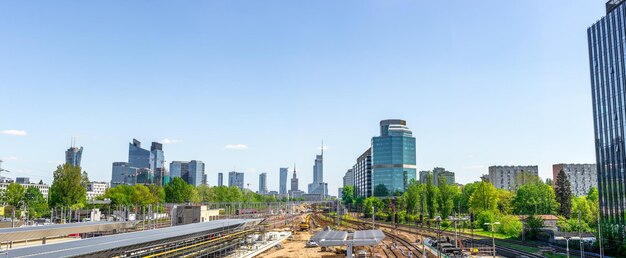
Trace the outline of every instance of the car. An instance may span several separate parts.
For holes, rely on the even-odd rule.
[[[319,244],[316,242],[312,240],[309,240],[306,244],[305,246],[308,247],[319,247]]]

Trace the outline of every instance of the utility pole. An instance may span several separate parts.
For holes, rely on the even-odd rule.
[[[375,208],[376,207],[372,206],[372,228],[374,231],[375,227],[375,215],[374,217],[375,212]]]
[[[581,228],[581,213],[579,209],[578,215],[579,233],[580,252],[581,253],[580,257],[583,258],[584,258],[584,245]]]

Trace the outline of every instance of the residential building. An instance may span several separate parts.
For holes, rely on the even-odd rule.
[[[420,171],[419,174],[419,182],[423,184],[427,184],[428,182],[428,176],[431,175],[432,177],[432,172],[430,171]],[[433,180],[434,182],[434,179]]]
[[[538,178],[538,166],[534,165],[528,166],[489,166],[489,180],[496,188],[510,190],[517,190],[518,187],[524,184],[533,179]]]
[[[279,169],[280,178],[279,185],[279,194],[282,195],[286,195],[287,193],[287,184],[288,172],[288,168],[286,167],[284,167]]]
[[[130,167],[128,163],[126,162],[113,162],[112,167],[112,172],[111,187],[114,187],[118,185],[125,184],[129,184],[127,185],[133,184],[133,181]]]
[[[81,159],[82,155],[83,147],[78,148],[76,147],[70,147],[65,153],[65,163],[70,164],[74,166],[80,166],[81,164]]]
[[[308,194],[322,194],[325,198],[328,194],[327,184],[323,182],[323,145],[322,143],[321,154],[316,156],[313,168],[313,182],[308,185]]]
[[[340,199],[342,198],[343,194],[342,195],[343,191],[343,187],[339,187],[338,189],[338,193],[337,198]]]
[[[621,0],[611,0],[606,3],[606,15],[587,29],[592,95],[596,157],[600,212],[601,223],[623,231],[626,226],[626,148],[624,138],[624,133],[626,125],[626,113],[623,109],[626,105],[626,98],[624,94],[624,87],[626,80],[624,68],[626,64],[624,53],[626,42],[623,38],[624,33],[623,29],[626,18],[626,3]]]
[[[583,196],[588,194],[591,187],[597,187],[598,180],[597,175],[597,169],[596,164],[559,164],[553,164],[553,184],[556,184],[556,179],[560,171],[563,170],[565,173],[570,183],[570,188],[572,193],[576,196]]]
[[[96,197],[104,195],[106,191],[109,187],[109,183],[105,182],[99,182],[91,181],[87,186],[87,192],[86,192],[88,201],[89,200],[94,200]]]
[[[353,169],[348,169],[344,175],[343,180],[343,187],[350,186],[354,186],[355,184],[355,178]]]
[[[360,155],[352,169],[354,174],[355,196],[365,198],[372,196],[373,191],[372,182],[372,163],[371,148],[368,148],[364,153]]]
[[[50,186],[46,184],[44,184],[41,180],[40,182],[36,184],[32,183],[25,183],[23,184],[13,180],[9,178],[4,178],[5,180],[0,181],[0,191],[5,191],[10,184],[15,182],[23,186],[25,189],[30,187],[34,187],[36,188],[42,193],[43,197],[47,199],[49,194],[49,190]]]
[[[243,190],[244,188],[244,173],[242,172],[238,172],[233,171],[229,172],[229,182],[228,186],[235,186]]]
[[[268,192],[267,185],[267,174],[265,173],[261,173],[259,176],[259,188],[258,193],[262,195],[268,194],[266,193]]]
[[[446,184],[450,185],[454,185],[455,183],[455,174],[456,173],[445,170],[445,168],[437,167],[436,166],[433,170],[433,181],[436,186],[439,186],[440,182],[438,181],[441,179],[445,179]]]
[[[406,125],[406,121],[398,119],[390,119],[380,121],[380,136],[372,137],[372,170],[373,178],[374,196],[388,196],[393,195],[396,191],[404,192],[409,181],[416,178],[416,141],[408,127]]]
[[[224,173],[220,172],[218,174],[218,186],[222,186],[224,185],[223,182],[223,174]]]
[[[16,177],[15,180],[16,183],[21,184],[30,184],[30,180],[29,177]]]

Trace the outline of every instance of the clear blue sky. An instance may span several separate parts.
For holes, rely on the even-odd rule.
[[[268,172],[269,190],[278,190],[278,168],[297,163],[301,190],[312,180],[312,166],[322,138],[328,147],[325,153],[325,179],[334,195],[342,177],[377,134],[379,119],[404,118],[416,137],[418,170],[429,170],[438,165],[455,172],[460,183],[476,181],[489,165],[537,164],[542,177],[551,176],[551,165],[558,162],[575,163],[595,162],[586,29],[604,14],[604,1],[291,1],[4,1],[0,3],[0,130],[25,131],[24,137],[10,131],[0,134],[0,158],[5,160],[3,167],[12,171],[10,177],[27,176],[50,183],[55,166],[62,161],[72,136],[77,136],[77,144],[84,147],[83,166],[92,180],[110,180],[112,161],[127,161],[127,144],[135,137],[148,146],[150,141],[173,140],[164,147],[167,161],[198,159],[204,161],[210,184],[216,184],[218,173],[234,169],[246,172],[246,183],[257,189],[259,172]],[[226,145],[244,144],[248,149],[228,149]]]

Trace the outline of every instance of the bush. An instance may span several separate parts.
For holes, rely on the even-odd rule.
[[[405,223],[406,221],[407,216],[406,211],[401,211],[397,213],[397,221],[398,219],[397,223]]]
[[[406,221],[413,222],[417,222],[419,220],[419,216],[418,215],[414,215],[408,214],[405,216]]]
[[[451,222],[446,220],[443,220],[439,223],[442,225],[440,225],[442,229],[445,228],[449,227],[451,224]]]
[[[386,221],[389,216],[388,214],[381,211],[379,211],[375,213],[375,216],[376,220],[382,221]]]
[[[485,223],[490,223],[495,222],[497,218],[495,213],[490,211],[481,211],[476,217],[475,224],[475,228],[481,228],[486,231],[490,231],[491,229],[489,225],[485,225]]]
[[[521,234],[522,230],[522,224],[519,220],[517,216],[507,215],[503,215],[505,216],[501,216],[499,220],[501,224],[497,228],[497,232],[505,235],[509,237],[517,237]]]

